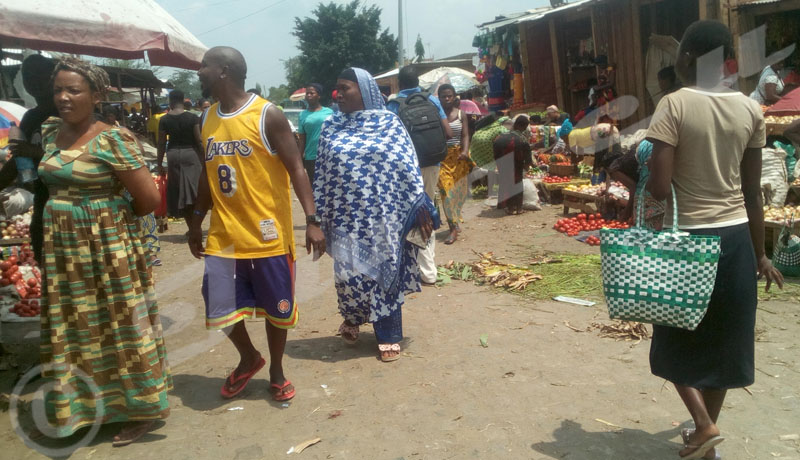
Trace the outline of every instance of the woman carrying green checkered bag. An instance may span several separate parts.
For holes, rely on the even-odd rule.
[[[680,45],[676,69],[685,87],[664,97],[659,103],[646,136],[654,145],[647,189],[657,201],[667,199],[673,186],[678,205],[678,228],[691,234],[720,237],[721,251],[715,283],[706,315],[694,331],[655,325],[650,353],[651,372],[673,383],[694,420],[695,428],[682,431],[685,446],[678,454],[683,458],[716,458],[715,448],[723,439],[716,424],[727,390],[751,385],[754,381],[754,336],[758,276],[766,277],[768,290],[773,281],[781,288],[784,279],[765,256],[763,214],[760,191],[761,149],[765,143],[765,125],[760,107],[741,93],[732,91],[722,84],[725,75],[723,61],[733,55],[731,34],[723,24],[715,21],[697,21],[687,29]],[[668,210],[664,228],[670,228],[672,212]]]

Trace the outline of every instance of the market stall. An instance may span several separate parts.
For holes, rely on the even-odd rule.
[[[8,210],[14,206],[4,206],[4,212],[0,222],[0,254],[3,258],[0,262],[0,343],[15,344],[31,341],[38,339],[39,319],[41,304],[41,273],[34,259],[30,241],[29,227],[32,213],[30,209],[16,215],[9,215]]]
[[[794,121],[800,119],[800,88],[796,88],[785,95],[779,101],[771,106],[763,106],[767,133],[769,135],[782,136],[786,128]]]

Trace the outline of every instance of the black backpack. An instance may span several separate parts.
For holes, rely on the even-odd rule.
[[[416,151],[420,168],[437,165],[445,159],[447,152],[446,136],[442,127],[438,107],[428,99],[430,93],[424,92],[410,94],[408,97],[400,97],[396,99],[399,105],[398,114],[409,134]]]

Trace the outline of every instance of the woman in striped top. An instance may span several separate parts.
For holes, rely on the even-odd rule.
[[[461,211],[469,193],[468,176],[473,166],[472,162],[469,156],[469,142],[468,121],[466,113],[462,111],[453,86],[449,84],[443,84],[438,89],[438,97],[447,116],[453,136],[447,140],[448,149],[446,158],[441,164],[438,185],[440,189],[444,211],[450,228],[450,233],[444,244],[452,244],[456,241],[461,230],[459,225],[462,220]]]

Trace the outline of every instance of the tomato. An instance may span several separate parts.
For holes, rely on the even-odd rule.
[[[27,282],[28,286],[33,287],[37,286],[38,283],[36,279],[35,278],[31,278],[27,280]]]
[[[17,256],[13,256],[13,255],[7,259],[9,263],[13,264],[11,265],[16,265],[18,261],[18,260]]]
[[[11,274],[9,278],[12,283],[16,283],[17,281],[21,280],[21,274],[17,272],[18,273],[15,273]]]
[[[0,270],[4,271],[3,272],[7,270],[11,267],[12,264],[11,263],[7,261],[2,261],[4,262],[0,262]]]
[[[0,279],[0,287],[4,287],[10,285],[11,283],[10,279],[9,278],[3,277],[4,278]]]
[[[578,220],[586,220],[587,216],[586,214],[582,213],[580,214],[578,214],[577,217]]]

